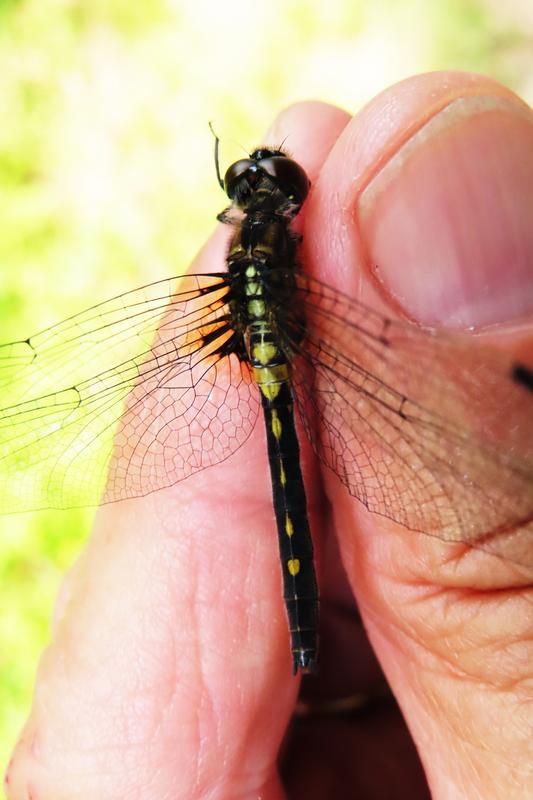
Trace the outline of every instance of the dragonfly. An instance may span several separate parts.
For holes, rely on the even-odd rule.
[[[301,237],[292,228],[311,187],[304,169],[281,148],[261,147],[229,166],[223,179],[219,167],[219,140],[215,137],[216,174],[231,203],[217,216],[231,231],[225,271],[165,278],[110,299],[31,336],[0,346],[0,513],[97,505],[148,495],[229,459],[251,435],[259,417],[263,417],[294,673],[317,669],[319,601],[299,444],[307,436],[318,459],[370,512],[391,519],[410,531],[465,544],[531,569],[533,560],[533,364],[513,358],[471,334],[425,328],[381,314],[305,271],[299,259]]]

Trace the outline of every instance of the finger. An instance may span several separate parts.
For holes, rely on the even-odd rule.
[[[68,577],[58,605],[52,641],[40,662],[32,711],[16,749],[6,777],[8,798],[113,798],[137,795],[144,798],[181,797],[192,800],[210,793],[231,798],[261,796],[267,800],[282,796],[275,767],[280,742],[293,707],[298,681],[292,678],[263,428],[261,418],[247,442],[227,461],[195,474],[170,489],[136,500],[108,505],[99,509],[90,543]],[[348,117],[342,111],[318,104],[303,104],[286,112],[277,122],[271,135],[289,136],[292,152],[306,154],[308,169],[314,173]],[[228,233],[222,225],[201,253],[192,271],[205,272],[223,269]],[[311,506],[315,505],[311,475],[309,490]]]
[[[533,118],[526,105],[502,86],[479,76],[434,73],[405,81],[382,94],[353,119],[330,154],[306,210],[306,227],[323,233],[304,239],[307,266],[323,279],[339,286],[370,305],[427,323],[452,326],[497,325],[533,312],[533,242],[529,220],[533,187]],[[519,796],[527,779],[524,764],[530,763],[531,697],[526,687],[531,676],[532,648],[531,576],[507,562],[473,551],[471,560],[459,549],[408,531],[362,511],[332,476],[326,476],[344,561],[369,634],[414,735],[435,796]],[[491,336],[502,350],[517,346],[513,339],[492,328]],[[532,552],[531,530],[522,530],[523,552]],[[532,331],[521,330],[521,346],[531,351]],[[523,447],[528,448],[529,430],[523,428]],[[507,425],[514,425],[511,408]]]

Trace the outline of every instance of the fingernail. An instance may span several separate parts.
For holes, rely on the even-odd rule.
[[[397,150],[361,194],[358,212],[361,234],[370,265],[379,281],[409,315],[422,322],[458,326],[481,326],[510,320],[533,313],[533,113],[515,100],[500,97],[478,96],[457,99],[432,118]]]

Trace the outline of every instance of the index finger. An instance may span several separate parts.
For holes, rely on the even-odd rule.
[[[223,796],[282,796],[275,769],[278,750],[299,684],[291,675],[287,625],[283,604],[263,427],[260,419],[248,439],[229,460],[191,475],[186,481],[143,498],[103,506],[98,512],[91,541],[64,584],[51,642],[40,663],[33,709],[14,754],[6,780],[7,792],[14,798],[30,788],[40,797],[123,797],[143,787],[144,797],[203,797],[208,787],[217,787]],[[301,104],[280,118],[274,131],[313,176],[348,117],[344,112],[320,104]],[[212,272],[223,268],[228,233],[218,229],[193,265],[192,272]],[[318,529],[317,482],[309,457],[308,488],[312,526]]]

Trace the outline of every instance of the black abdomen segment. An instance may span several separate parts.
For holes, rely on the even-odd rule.
[[[313,672],[316,668],[318,641],[318,594],[313,555],[313,548],[307,514],[307,504],[300,463],[299,445],[295,428],[291,391],[289,382],[279,383],[276,397],[270,398],[261,392],[266,428],[273,497],[283,575],[284,598],[288,616],[294,675],[300,669]]]

